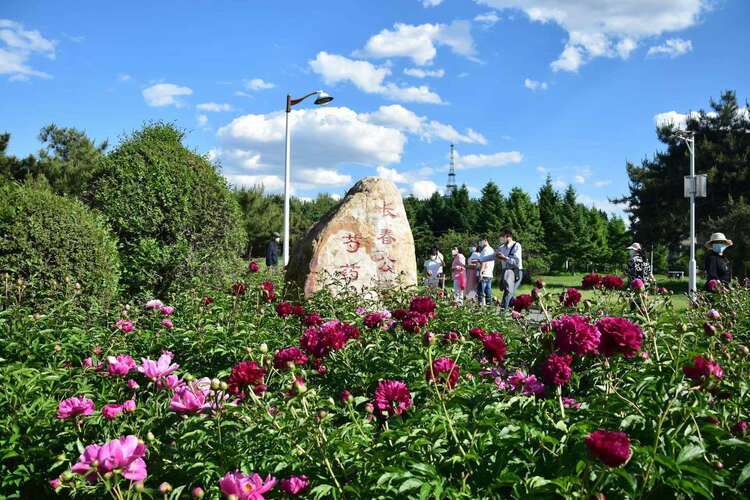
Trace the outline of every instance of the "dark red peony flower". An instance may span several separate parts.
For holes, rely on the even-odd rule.
[[[739,420],[732,428],[732,433],[736,435],[737,436],[743,436],[747,433],[748,427],[748,423],[744,420]]]
[[[304,350],[320,359],[332,351],[343,348],[348,340],[359,337],[359,330],[355,327],[347,323],[336,320],[332,320],[326,322],[321,325],[307,328],[300,339],[300,344]]]
[[[596,323],[596,327],[599,331],[601,335],[599,349],[600,353],[608,357],[620,354],[627,358],[634,357],[641,346],[643,338],[643,333],[640,327],[636,324],[622,317],[603,317]]]
[[[501,333],[497,332],[493,332],[482,336],[482,341],[485,352],[492,362],[496,364],[502,364],[504,360],[507,350],[505,340]]]
[[[322,324],[323,320],[321,316],[317,312],[313,312],[308,314],[304,318],[303,323],[307,326],[316,326]]]
[[[204,296],[201,302],[201,303],[203,306],[207,306],[213,303],[214,301],[213,297],[209,296]]]
[[[231,287],[233,295],[237,296],[241,296],[242,295],[246,292],[247,288],[247,287],[244,282],[235,282]]]
[[[561,304],[565,307],[571,308],[577,306],[581,299],[581,293],[575,288],[568,288],[560,295],[560,300]]]
[[[479,327],[473,327],[469,332],[469,334],[472,338],[480,340],[486,335],[486,331]]]
[[[287,347],[280,350],[274,355],[274,367],[281,370],[289,369],[290,364],[303,365],[307,362],[308,358],[298,347]]]
[[[392,312],[392,314],[393,318],[397,320],[403,320],[406,316],[408,312],[408,310],[404,309],[397,309]]]
[[[449,343],[455,342],[461,339],[459,332],[451,331],[444,335],[444,342]]]
[[[589,322],[589,318],[579,315],[565,315],[552,321],[552,328],[556,333],[555,345],[558,350],[563,353],[573,353],[579,355],[593,354],[597,353],[600,343],[600,333],[598,329]]]
[[[543,289],[545,286],[545,282],[541,279],[537,279],[535,282],[535,287],[538,289]]]
[[[305,315],[304,308],[300,305],[295,303],[292,307],[292,314],[296,316],[301,317]]]
[[[257,273],[259,270],[260,269],[258,264],[257,262],[253,260],[252,262],[251,260],[248,266],[248,270],[252,273]]]
[[[348,340],[356,339],[360,337],[360,332],[359,328],[352,324],[346,322],[342,322],[341,327]]]
[[[293,308],[292,304],[282,301],[276,305],[276,311],[278,315],[284,318],[292,314]]]
[[[435,310],[437,306],[435,302],[431,297],[427,296],[419,296],[413,298],[410,304],[409,310],[417,312],[427,316],[427,318],[434,318],[436,315]]]
[[[363,319],[363,323],[367,328],[372,329],[382,326],[384,321],[386,318],[382,312],[378,311],[379,312],[373,312],[366,315]]]
[[[400,415],[412,406],[412,399],[407,385],[403,381],[389,380],[381,380],[376,389],[373,403],[380,416],[387,416]]]
[[[460,375],[460,371],[459,366],[450,358],[446,357],[442,357],[434,360],[431,366],[426,369],[425,377],[428,382],[433,381],[436,383],[444,383],[449,389],[453,388],[459,379]]]
[[[600,287],[602,283],[602,279],[600,275],[594,272],[593,272],[584,276],[582,280],[582,288],[587,289],[592,289]]]
[[[712,336],[716,334],[716,327],[712,325],[712,324],[708,322],[704,322],[704,331],[708,336]]]
[[[266,301],[271,302],[275,299],[276,295],[273,283],[269,281],[264,281],[260,286],[262,294]]]
[[[712,376],[718,379],[723,378],[723,370],[719,364],[702,356],[694,356],[692,364],[683,366],[683,371],[686,376],[696,382],[702,382],[707,380]]]
[[[608,275],[603,277],[601,281],[601,285],[605,288],[611,290],[621,290],[624,286],[624,281],[621,277],[614,275]]]
[[[617,467],[626,463],[630,456],[631,452],[631,448],[630,441],[626,433],[620,432],[613,432],[600,429],[590,433],[586,439],[586,444],[590,452],[603,463],[610,467]]]
[[[534,299],[530,294],[522,294],[517,296],[514,300],[513,305],[514,310],[518,312],[524,311],[529,309],[533,303]]]
[[[560,385],[561,386],[566,384],[571,377],[572,373],[570,366],[572,362],[572,356],[566,354],[562,355],[553,353],[547,359],[541,368],[541,374],[544,381],[548,384]]]
[[[707,290],[714,292],[716,291],[720,291],[721,287],[721,282],[716,279],[712,279],[707,282],[706,286]]]
[[[230,393],[241,398],[245,397],[244,389],[251,387],[256,394],[262,394],[265,390],[263,383],[266,370],[258,365],[255,361],[242,361],[233,366],[228,382]]]
[[[425,326],[428,322],[428,317],[420,312],[412,311],[408,311],[402,321],[402,325],[405,330],[414,333],[420,333],[421,327]]]

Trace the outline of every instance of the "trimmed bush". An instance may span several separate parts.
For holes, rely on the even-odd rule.
[[[148,125],[125,139],[115,150],[104,157],[88,197],[92,205],[104,214],[120,241],[120,254],[123,267],[122,283],[129,293],[160,296],[200,279],[204,283],[216,283],[226,277],[229,263],[237,258],[244,244],[239,208],[224,179],[207,159],[189,150],[182,144],[183,132],[168,124]]]
[[[93,213],[78,200],[59,196],[49,190],[30,185],[7,184],[0,187],[0,275],[8,274],[13,283],[22,280],[17,287],[14,283],[15,297],[23,301],[33,301],[40,305],[46,299],[59,297],[63,293],[75,290],[75,283],[80,283],[79,295],[107,304],[117,293],[119,276],[119,261],[115,239],[109,234],[104,220]]]

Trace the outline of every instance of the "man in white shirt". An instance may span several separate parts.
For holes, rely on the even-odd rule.
[[[426,285],[429,287],[437,287],[441,276],[443,272],[443,260],[439,257],[439,253],[435,247],[434,247],[429,258],[424,263],[424,269],[426,273]]]
[[[479,259],[483,264],[496,258],[501,260],[502,264],[501,285],[503,289],[503,295],[501,307],[506,308],[510,307],[516,291],[519,286],[520,286],[523,274],[522,248],[520,243],[514,241],[512,231],[508,228],[504,228],[501,232],[501,246],[494,250],[492,256],[483,254]]]
[[[484,239],[482,242],[482,246],[480,254],[480,259],[481,264],[479,272],[479,303],[482,305],[487,305],[491,306],[493,304],[492,289],[492,282],[494,274],[494,258],[495,252],[489,244],[488,240]]]

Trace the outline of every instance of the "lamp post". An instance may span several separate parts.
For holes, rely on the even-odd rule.
[[[297,99],[292,99],[291,95],[287,95],[286,104],[285,144],[285,173],[284,196],[284,219],[283,260],[285,268],[288,264],[289,260],[290,206],[290,124],[289,117],[292,107],[313,95],[317,95],[317,99],[313,102],[317,105],[325,105],[332,101],[333,97],[321,90],[309,93],[309,94]]]

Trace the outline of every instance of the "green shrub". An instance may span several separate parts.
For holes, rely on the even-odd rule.
[[[45,299],[60,297],[62,293],[74,293],[88,299],[94,299],[106,304],[114,297],[118,289],[119,271],[119,261],[115,239],[109,234],[105,222],[94,214],[78,200],[57,196],[49,190],[30,185],[7,184],[0,187],[0,275],[6,275],[5,294],[6,299],[13,296],[22,301],[35,301],[39,307]],[[74,292],[76,283],[80,284],[80,290]]]
[[[210,162],[182,145],[183,132],[168,124],[156,124],[145,127],[124,140],[115,150],[104,157],[88,197],[92,205],[105,215],[120,240],[120,253],[123,266],[123,284],[128,292],[162,295],[198,280],[217,282],[226,276],[229,263],[238,257],[244,243],[239,208],[224,179]]]

